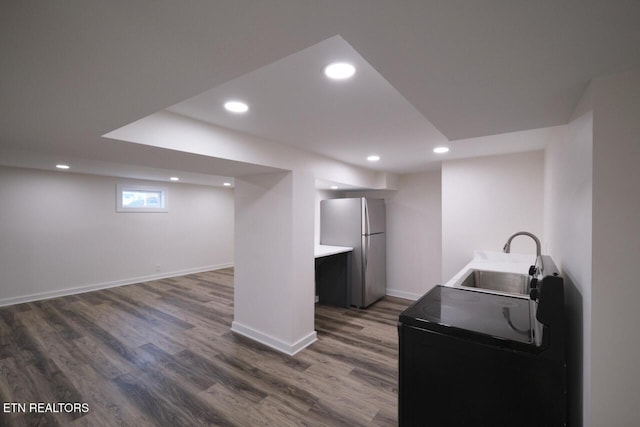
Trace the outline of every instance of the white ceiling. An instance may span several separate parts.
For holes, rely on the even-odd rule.
[[[24,1],[4,1],[0,5],[0,153],[20,153],[21,164],[29,159],[71,158],[130,167],[174,170],[211,175],[226,173],[235,176],[254,171],[253,165],[235,164],[105,139],[99,136],[164,108],[208,121],[362,165],[362,150],[379,151],[385,160],[374,167],[396,172],[408,172],[435,167],[430,148],[449,138],[453,157],[535,149],[541,138],[524,131],[565,124],[591,78],[640,67],[640,2],[617,0],[541,0],[529,3],[506,0],[411,1],[359,0],[332,2],[312,0],[235,0],[167,2],[144,0],[133,2],[84,1],[76,3]],[[326,82],[319,71],[333,54],[354,58],[359,71],[349,85]],[[211,107],[236,90],[251,103],[250,114],[242,122]],[[505,133],[496,139],[482,137]]]
[[[335,36],[168,108],[173,112],[303,149],[353,164],[402,173],[424,170],[427,163],[437,160],[432,151],[434,147],[447,143],[447,139],[340,36]],[[356,68],[356,75],[347,81],[331,81],[324,76],[323,67],[335,61],[351,62]],[[227,112],[222,105],[228,99],[242,99],[251,106],[248,113],[240,115]],[[367,163],[366,156],[374,153],[381,155],[383,160],[375,164]]]

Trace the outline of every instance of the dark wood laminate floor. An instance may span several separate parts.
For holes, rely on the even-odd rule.
[[[397,316],[411,302],[388,296],[366,310],[345,309],[316,305],[318,341],[295,356],[289,357],[230,332],[233,315],[233,269],[225,269],[0,308],[0,398],[1,402],[83,402],[88,404],[89,413],[6,413],[0,407],[0,425],[23,426],[49,425],[94,426],[194,426],[217,425],[257,426],[344,425],[397,425]]]

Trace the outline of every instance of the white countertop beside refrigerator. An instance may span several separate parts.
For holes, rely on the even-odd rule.
[[[316,259],[321,257],[333,255],[346,252],[350,252],[354,249],[351,247],[342,246],[320,245],[315,245],[314,250],[314,255]]]

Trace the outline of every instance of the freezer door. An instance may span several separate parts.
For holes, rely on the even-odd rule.
[[[352,198],[350,199],[334,199],[321,201],[320,206],[320,220],[321,224],[320,233],[320,244],[329,245],[359,247],[361,243],[361,231],[362,227],[361,222],[361,203],[360,199]]]
[[[363,214],[362,225],[363,228],[362,235],[381,233],[385,232],[386,223],[385,204],[383,199],[374,199],[362,198],[362,216]]]
[[[362,307],[366,307],[381,298],[386,294],[386,238],[384,233],[362,236],[362,254],[363,252],[362,263],[364,280],[362,292]],[[352,300],[352,304],[361,305],[355,301]]]

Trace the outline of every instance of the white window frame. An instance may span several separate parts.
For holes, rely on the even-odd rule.
[[[157,213],[164,213],[168,212],[168,188],[161,186],[150,186],[134,184],[117,184],[116,193],[116,212]],[[160,194],[161,200],[161,207],[153,207],[137,206],[133,207],[129,206],[123,206],[123,192],[135,192],[137,191],[142,192],[156,192]]]

